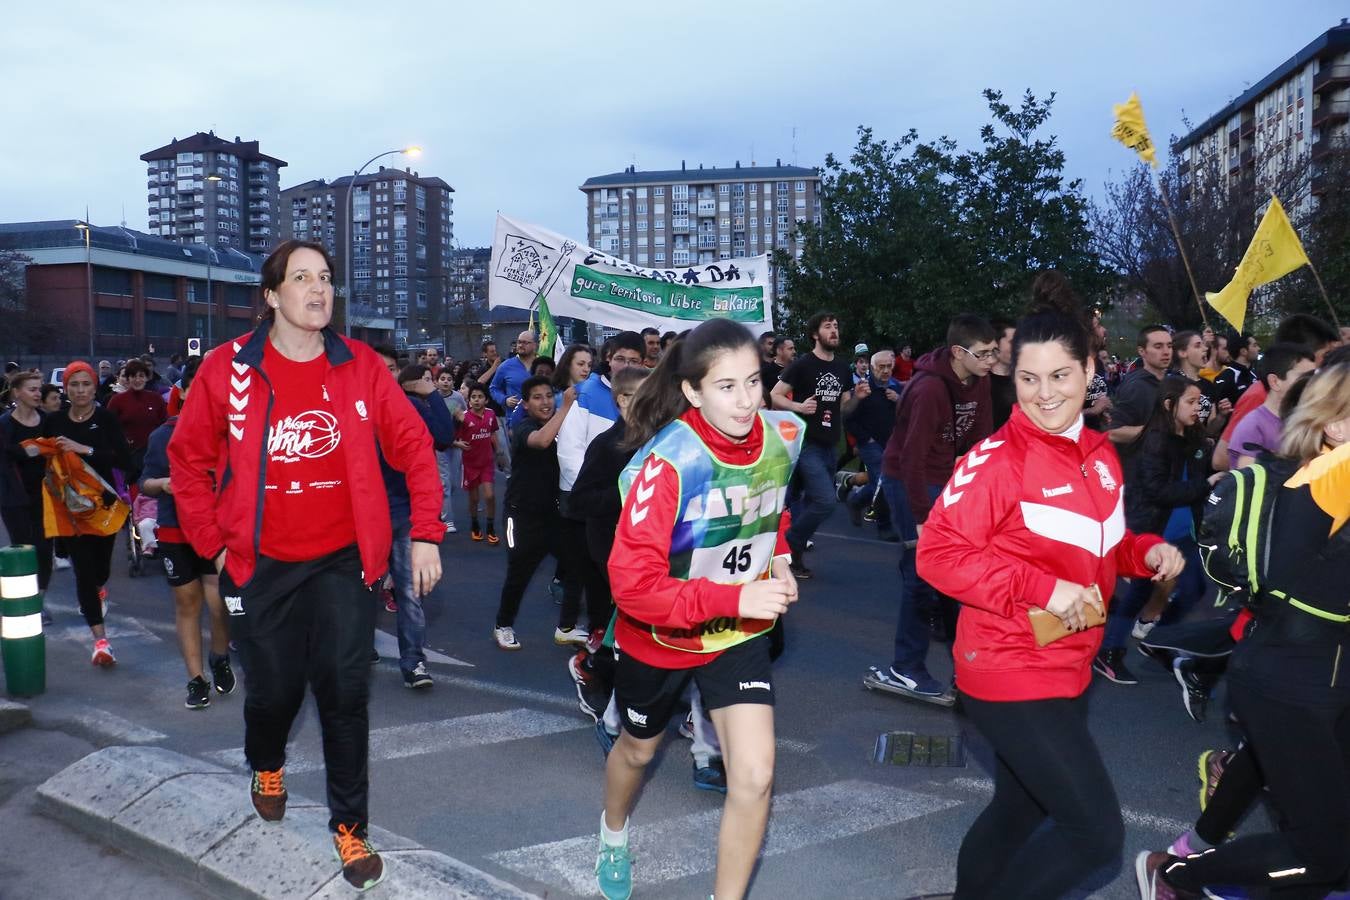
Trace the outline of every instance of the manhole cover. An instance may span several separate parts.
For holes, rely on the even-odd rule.
[[[879,735],[875,744],[874,759],[876,763],[900,766],[940,767],[965,767],[964,743],[961,735],[929,735],[906,732],[890,732]]]

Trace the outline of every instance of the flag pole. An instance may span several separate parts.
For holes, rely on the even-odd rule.
[[[1173,211],[1157,171],[1153,169],[1152,175],[1167,216],[1169,224],[1186,272],[1205,328],[1210,328],[1205,308],[1182,239]]]
[[[1333,323],[1338,330],[1342,327],[1323,283],[1316,268],[1309,258],[1307,265],[1311,272],[1325,302]]]

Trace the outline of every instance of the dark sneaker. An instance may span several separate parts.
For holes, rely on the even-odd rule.
[[[1155,852],[1143,851],[1136,857],[1135,872],[1141,900],[1203,900],[1203,895],[1174,888],[1169,885],[1162,879],[1161,871],[1171,863],[1180,861],[1164,852]]]
[[[236,678],[231,667],[228,655],[217,656],[213,653],[208,657],[215,691],[221,694],[230,694],[236,687]]]
[[[568,670],[576,688],[579,709],[595,723],[599,723],[604,710],[609,701],[610,689],[597,674],[587,670],[584,665],[588,655],[584,649],[569,657]]]
[[[1126,685],[1138,685],[1138,680],[1124,664],[1124,648],[1101,651],[1094,660],[1092,666],[1093,670],[1114,683]]]
[[[185,704],[186,709],[204,709],[210,705],[210,687],[203,676],[197,676],[187,683],[187,694]]]
[[[250,793],[254,808],[263,820],[271,822],[280,821],[284,816],[288,794],[284,786],[284,769],[267,771],[253,771]]]
[[[359,891],[364,891],[380,883],[386,874],[382,859],[365,837],[355,833],[355,827],[339,824],[338,830],[333,839],[336,853],[342,866],[342,875],[349,885]]]
[[[720,760],[711,760],[708,766],[700,767],[695,764],[693,771],[693,784],[696,789],[723,794],[727,793],[726,773],[724,763]]]
[[[1178,658],[1173,662],[1172,669],[1174,677],[1181,688],[1183,704],[1188,715],[1197,723],[1204,721],[1206,707],[1209,697],[1209,691],[1202,679],[1184,659]]]
[[[1175,657],[1172,651],[1140,642],[1136,647],[1139,653],[1164,668],[1170,671],[1173,667]]]
[[[1225,769],[1235,754],[1231,751],[1223,750],[1205,750],[1198,757],[1198,772],[1201,785],[1199,797],[1199,805],[1202,813],[1216,790]]]
[[[421,689],[430,688],[434,683],[426,668],[425,663],[420,662],[409,672],[403,672],[403,679],[405,687],[413,689]]]
[[[789,568],[794,577],[798,580],[809,580],[813,577],[813,573],[804,563],[803,558],[803,554],[793,552],[791,556]]]
[[[845,470],[841,470],[836,473],[835,480],[835,488],[836,496],[839,502],[845,502],[851,489],[850,480],[855,473]]]
[[[595,735],[606,759],[612,750],[617,739],[617,735],[609,733],[604,723],[603,719],[598,719],[595,726]]]

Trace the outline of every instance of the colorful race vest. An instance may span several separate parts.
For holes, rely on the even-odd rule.
[[[644,463],[653,455],[671,466],[679,476],[680,494],[677,517],[671,535],[669,575],[684,580],[703,578],[722,584],[740,585],[769,576],[781,515],[786,507],[787,485],[800,452],[806,427],[793,413],[760,411],[765,439],[758,459],[747,465],[731,465],[718,460],[689,425],[677,419],[661,430],[636,454],[620,476],[620,492],[625,500]],[[665,647],[688,652],[707,653],[722,651],[770,629],[772,621],[722,616],[690,629],[651,625],[654,640]]]

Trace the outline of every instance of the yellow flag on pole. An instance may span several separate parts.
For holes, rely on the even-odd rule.
[[[1250,294],[1255,288],[1274,281],[1310,262],[1300,240],[1277,197],[1272,196],[1271,202],[1258,227],[1231,281],[1218,293],[1206,292],[1206,301],[1239,331],[1243,330]]]
[[[1141,159],[1156,168],[1158,164],[1153,143],[1147,129],[1141,103],[1136,93],[1132,93],[1126,103],[1113,105],[1115,121],[1111,134],[1115,139],[1136,152]]]

